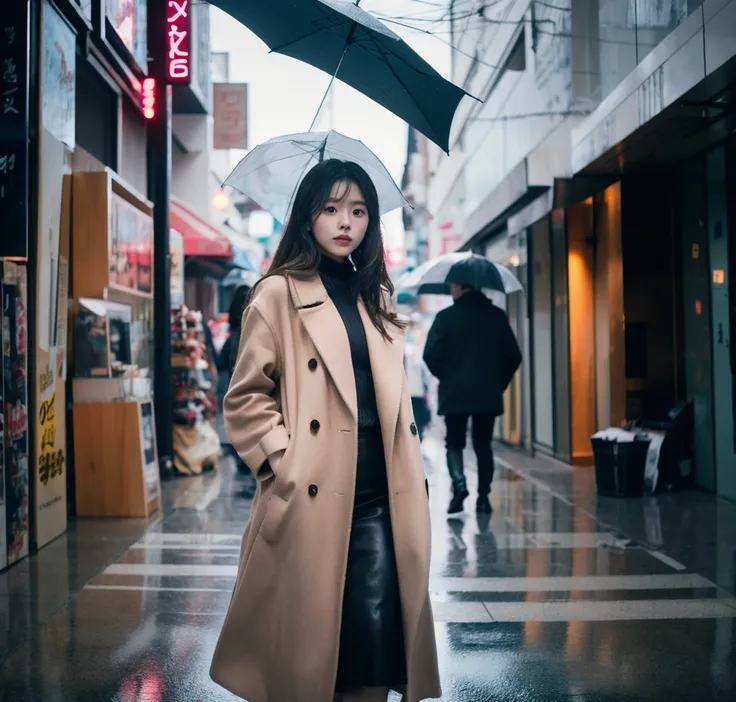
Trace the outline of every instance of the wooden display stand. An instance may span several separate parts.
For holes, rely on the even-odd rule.
[[[153,259],[152,238],[149,245],[144,226],[153,213],[153,205],[130,187],[111,170],[74,173],[73,178],[73,294],[77,313],[79,298],[103,299],[131,306],[134,319],[152,319],[153,294],[150,290],[150,272],[147,268]],[[153,424],[153,404],[151,399],[133,401],[80,403],[76,396],[73,410],[74,464],[76,490],[76,511],[79,516],[146,517],[161,506],[156,440],[147,438]],[[124,215],[127,231],[121,228]]]
[[[153,448],[148,448],[148,458],[154,457],[154,461],[147,460],[145,422],[150,421],[150,432],[153,428],[152,402],[148,400],[139,402],[124,402],[100,404],[79,404],[74,406],[74,423],[76,510],[78,516],[93,517],[147,517],[160,507],[159,465],[156,459],[155,440],[151,437]]]

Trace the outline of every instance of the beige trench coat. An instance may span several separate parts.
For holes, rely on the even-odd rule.
[[[213,680],[249,702],[332,702],[336,677],[342,603],[357,466],[357,399],[347,332],[319,277],[306,281],[277,276],[264,280],[244,316],[238,360],[224,405],[225,422],[232,444],[252,470],[257,471],[272,454],[286,450],[275,474],[261,475],[243,540],[237,582],[210,670]],[[430,521],[422,459],[403,367],[404,332],[391,326],[392,343],[385,341],[360,305],[373,373],[386,457],[392,525],[400,587],[408,679],[404,702],[414,702],[441,696],[431,605],[428,593],[430,558]]]

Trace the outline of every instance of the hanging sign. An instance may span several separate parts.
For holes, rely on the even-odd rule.
[[[214,149],[248,149],[247,121],[248,111],[248,84],[214,83],[213,88],[213,110],[214,122],[213,143]]]
[[[167,82],[171,84],[189,84],[191,80],[191,27],[190,18],[191,4],[190,0],[168,0],[166,11],[166,41],[167,51],[166,58]]]

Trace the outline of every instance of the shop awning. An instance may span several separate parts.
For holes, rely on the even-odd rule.
[[[170,208],[170,227],[180,233],[184,240],[184,252],[186,257],[214,257],[232,259],[233,253],[229,238],[211,224],[172,198]]]

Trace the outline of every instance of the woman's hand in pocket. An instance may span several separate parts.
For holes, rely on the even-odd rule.
[[[273,453],[268,459],[268,460],[261,468],[257,477],[259,481],[264,481],[277,474],[281,462],[286,451],[284,450]]]

